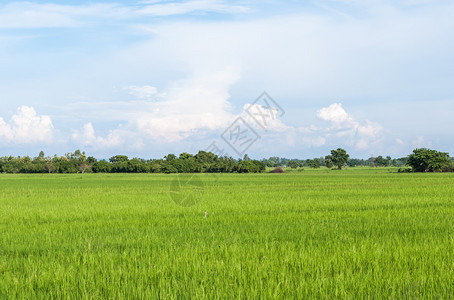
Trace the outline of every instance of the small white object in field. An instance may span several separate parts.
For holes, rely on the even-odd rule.
[[[208,214],[209,213],[205,211],[205,218],[207,218]]]

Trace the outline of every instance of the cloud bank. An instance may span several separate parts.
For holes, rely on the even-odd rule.
[[[26,106],[21,106],[17,109],[17,113],[12,116],[10,122],[5,122],[3,118],[0,118],[0,143],[8,145],[9,144],[22,144],[45,143],[50,143],[53,139],[54,128],[50,116],[41,116],[37,114],[34,108]]]

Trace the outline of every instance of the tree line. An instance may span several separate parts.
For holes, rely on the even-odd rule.
[[[20,157],[0,157],[0,172],[5,173],[257,173],[265,171],[266,167],[264,163],[260,161],[249,159],[246,155],[244,159],[238,160],[228,157],[220,157],[210,152],[200,151],[195,155],[187,153],[181,153],[178,157],[173,154],[168,154],[162,159],[152,159],[148,160],[137,158],[131,159],[124,155],[117,155],[112,157],[108,160],[98,160],[92,156],[88,156],[83,152],[77,150],[73,153],[68,153],[63,156],[46,157],[42,150],[37,157],[32,158],[28,156]]]
[[[362,159],[350,159],[349,155],[342,147],[335,150],[331,150],[331,154],[324,157],[303,160],[274,157],[262,160],[267,167],[288,167],[292,168],[305,167],[318,168],[322,167],[342,169],[342,167],[371,166],[369,167],[387,167],[391,166],[398,167],[410,167],[410,169],[406,168],[399,168],[399,172],[401,171],[406,172],[410,171],[415,172],[454,172],[454,158],[450,157],[448,153],[430,149],[422,148],[415,149],[411,154],[406,157],[393,159],[389,156],[384,157],[382,156],[372,157],[366,160]]]
[[[332,160],[327,160],[323,157],[308,159],[292,159],[277,157],[271,157],[267,159],[261,159],[267,167],[278,167],[301,168],[305,167],[314,168],[326,167],[330,168],[333,167]],[[365,166],[376,167],[404,167],[407,163],[408,157],[396,158],[392,158],[389,156],[384,157],[382,156],[375,157],[371,157],[367,159],[349,158],[346,164],[349,167]]]
[[[99,160],[91,156],[87,156],[84,152],[77,150],[73,153],[68,153],[63,156],[46,157],[42,150],[37,157],[32,158],[28,156],[20,157],[0,157],[0,173],[258,173],[266,171],[266,167],[311,168],[318,168],[322,167],[342,169],[344,167],[369,166],[374,167],[387,167],[391,166],[412,168],[402,168],[403,171],[424,172],[454,172],[454,159],[446,153],[424,148],[416,149],[406,157],[393,159],[389,156],[379,156],[367,159],[351,159],[344,149],[339,148],[331,151],[331,154],[324,157],[303,160],[274,157],[260,160],[254,160],[245,155],[242,160],[229,157],[218,156],[210,152],[200,151],[195,155],[184,152],[179,155],[169,154],[161,159],[151,159],[147,160],[138,158],[131,159],[124,155],[116,155],[107,160]]]

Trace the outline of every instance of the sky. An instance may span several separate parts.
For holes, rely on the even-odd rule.
[[[161,158],[167,154],[207,150],[239,158],[246,153],[253,158],[276,156],[292,158],[308,158],[326,156],[331,149],[342,147],[353,157],[366,158],[379,155],[397,157],[407,156],[415,148],[425,147],[454,154],[453,131],[454,120],[454,3],[450,0],[389,0],[251,1],[195,0],[178,1],[21,1],[0,1],[0,156],[15,155],[37,156],[42,149],[47,155],[59,155],[79,149],[100,159],[119,154],[144,158]]]

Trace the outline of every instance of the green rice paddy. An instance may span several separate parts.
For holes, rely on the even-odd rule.
[[[313,170],[283,174],[226,174],[215,177],[208,174],[196,175],[203,183],[203,192],[197,191],[191,207],[176,205],[169,195],[169,190],[177,175],[137,174],[15,175],[0,175],[0,298],[48,299],[161,298],[252,299],[287,298],[454,298],[454,174],[400,174],[384,169],[353,168],[341,171]],[[191,193],[190,186],[175,193]]]

